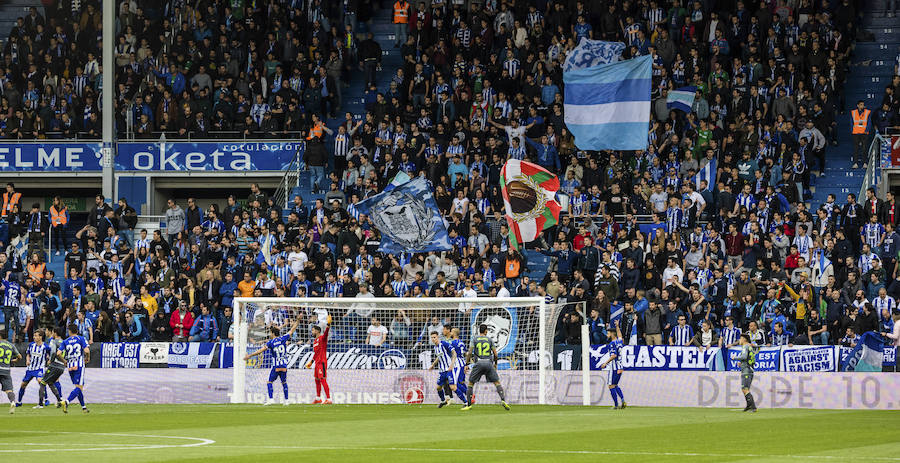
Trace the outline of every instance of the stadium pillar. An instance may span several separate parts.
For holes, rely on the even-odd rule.
[[[591,346],[590,339],[590,325],[584,323],[581,327],[581,336],[582,356],[581,360],[582,376],[582,390],[583,406],[587,406],[591,405],[590,382],[590,350]]]
[[[102,140],[103,144],[102,153],[102,193],[109,202],[115,205],[114,158],[114,146],[115,132],[114,121],[115,111],[114,106],[116,95],[114,60],[115,34],[115,24],[116,4],[115,0],[103,0],[102,11],[103,46],[102,51],[102,87],[101,92],[102,106],[101,110],[102,118]]]

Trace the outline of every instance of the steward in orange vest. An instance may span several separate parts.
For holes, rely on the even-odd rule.
[[[857,104],[857,109],[851,111],[852,125],[851,129],[854,147],[853,156],[853,169],[859,168],[861,163],[863,168],[867,168],[868,156],[868,152],[869,132],[868,128],[871,111],[866,108],[863,100],[859,100]]]
[[[14,184],[10,182],[6,186],[6,191],[3,195],[3,205],[1,216],[5,219],[12,210],[15,205],[20,204],[21,198],[22,197],[21,193],[15,192]]]
[[[55,246],[57,250],[56,253],[57,256],[66,251],[67,246],[66,242],[67,226],[69,219],[69,212],[59,196],[53,198],[53,203],[49,209],[51,232],[51,246]]]
[[[395,40],[394,47],[396,48],[404,44],[407,40],[410,4],[404,0],[398,0],[394,3],[393,10],[393,22],[395,26]]]

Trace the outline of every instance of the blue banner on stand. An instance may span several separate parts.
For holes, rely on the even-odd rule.
[[[781,350],[781,371],[796,372],[818,372],[822,371],[831,372],[837,371],[839,360],[837,346],[784,346]]]
[[[102,170],[101,162],[102,154],[102,143],[0,143],[0,171],[35,172],[98,172]]]
[[[140,343],[122,342],[124,343],[103,343],[101,353],[101,364],[102,368],[137,368],[141,365],[139,364],[140,352]]]
[[[178,142],[118,143],[115,162],[115,169],[121,171],[195,171],[212,172],[235,171],[281,171],[288,168],[298,151],[303,149],[305,145],[302,140],[294,141],[262,142]]]

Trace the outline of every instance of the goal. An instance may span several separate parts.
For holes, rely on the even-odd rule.
[[[531,404],[561,404],[552,358],[557,323],[566,304],[546,304],[541,297],[516,298],[236,298],[234,314],[233,373],[232,403],[263,403],[267,397],[265,389],[273,359],[266,353],[244,362],[244,355],[266,344],[272,325],[284,333],[299,319],[289,347],[288,384],[290,391],[288,403],[310,403],[316,396],[312,371],[304,369],[312,358],[312,327],[317,324],[323,328],[329,315],[332,321],[328,341],[328,380],[334,403],[417,404],[439,402],[436,387],[438,372],[430,369],[434,350],[430,338],[431,331],[437,331],[443,340],[445,324],[456,328],[460,339],[467,345],[480,324],[485,324],[498,349],[498,371],[510,403]],[[475,389],[477,403],[493,403],[499,401],[492,385],[482,382]]]

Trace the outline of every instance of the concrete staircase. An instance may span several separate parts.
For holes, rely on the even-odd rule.
[[[815,209],[824,202],[829,194],[834,194],[839,202],[843,203],[848,193],[858,194],[865,173],[863,169],[851,169],[853,148],[850,132],[851,119],[850,110],[855,108],[857,100],[864,100],[868,108],[875,110],[879,107],[885,86],[892,81],[894,59],[900,51],[900,18],[885,18],[881,16],[884,0],[869,0],[860,23],[862,28],[872,33],[876,39],[872,42],[857,42],[853,54],[850,59],[851,64],[845,89],[846,105],[845,112],[837,116],[838,146],[829,146],[826,152],[826,163],[825,176],[816,179],[811,204]]]
[[[359,34],[364,37],[365,33],[370,32],[374,33],[374,38],[382,48],[382,71],[377,73],[377,87],[379,92],[386,92],[389,88],[390,81],[398,68],[402,67],[402,59],[399,48],[394,48],[395,35],[391,18],[391,8],[382,8],[375,15],[370,25],[359,23]],[[342,89],[342,105],[337,114],[337,118],[327,120],[327,125],[333,129],[342,123],[346,112],[362,117],[365,113],[364,99],[366,83],[364,73],[360,71],[353,71],[348,87]],[[305,205],[312,206],[315,200],[325,196],[311,191],[309,187],[309,171],[301,171],[299,178],[299,186],[292,188],[288,197],[288,203],[292,202],[292,198],[297,195],[302,197]],[[330,151],[332,147],[331,143],[326,140],[326,148]],[[327,185],[322,187],[327,191]]]
[[[38,14],[44,15],[44,8],[39,0],[5,0],[0,3],[0,46],[5,46],[11,30],[15,26],[17,18],[26,16],[29,12],[30,7],[35,6],[38,10]]]

